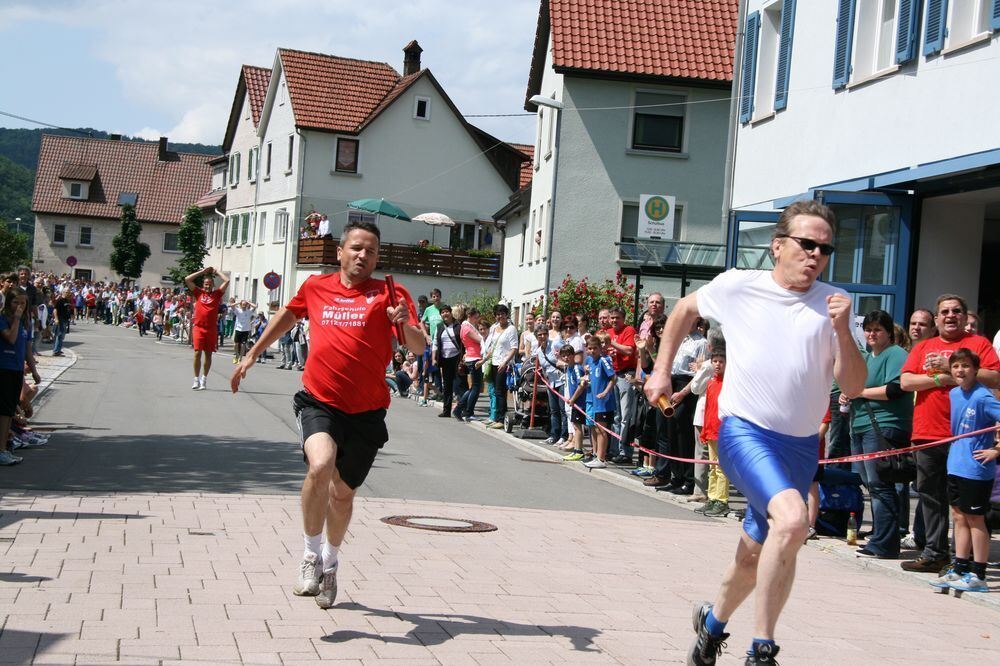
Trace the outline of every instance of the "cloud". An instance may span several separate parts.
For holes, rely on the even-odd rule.
[[[64,0],[42,3],[13,0],[0,9],[0,22],[15,30],[18,25],[41,32],[46,22],[92,31],[98,36],[89,55],[111,68],[115,80],[93,80],[95,100],[115,97],[106,91],[115,85],[132,110],[134,133],[151,131],[150,115],[169,129],[171,140],[221,142],[242,63],[270,66],[279,46],[387,62],[398,70],[402,68],[402,46],[415,37],[424,49],[423,59],[463,113],[515,113],[521,110],[530,61],[539,0],[476,1],[456,4],[453,0],[413,0],[404,4],[391,0],[225,0],[207,3],[202,0],[86,0]],[[518,119],[476,119],[474,123],[503,138],[528,142],[533,141],[533,121]]]

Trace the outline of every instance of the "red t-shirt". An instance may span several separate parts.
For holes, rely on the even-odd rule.
[[[924,362],[930,354],[935,353],[948,357],[957,349],[965,347],[980,357],[981,369],[1000,370],[1000,361],[990,341],[979,335],[967,334],[962,338],[953,342],[947,342],[938,337],[931,338],[917,343],[910,352],[900,373],[929,374],[924,368]],[[949,393],[953,386],[943,386],[917,392],[913,417],[913,428],[912,437],[914,441],[946,438],[951,436]]]
[[[217,328],[218,311],[224,293],[220,288],[211,292],[207,292],[197,286],[192,292],[195,298],[194,313],[192,322],[192,326],[205,329],[213,330]]]
[[[614,370],[617,373],[630,370],[634,371],[636,367],[636,332],[634,328],[630,326],[625,326],[620,332],[616,332],[613,327],[606,330],[612,341],[623,346],[629,346],[632,350],[630,354],[625,354],[613,347],[610,348],[610,356],[611,354]]]
[[[348,414],[387,408],[391,401],[385,379],[385,370],[391,360],[394,328],[385,312],[389,304],[385,281],[372,279],[354,287],[344,287],[339,272],[309,277],[286,307],[299,318],[308,317],[310,322],[310,348],[303,379],[304,388],[318,400]],[[407,305],[411,323],[418,320],[410,292],[396,284],[396,300]]]
[[[704,418],[701,433],[701,438],[702,442],[714,441],[718,440],[719,429],[721,424],[718,411],[718,401],[723,385],[723,380],[716,375],[712,377],[707,386],[705,395],[706,397]]]

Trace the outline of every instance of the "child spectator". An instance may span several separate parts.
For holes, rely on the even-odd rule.
[[[157,341],[161,341],[164,331],[164,316],[161,308],[157,308],[153,314],[152,323],[154,331],[155,332]]]
[[[701,433],[701,441],[707,445],[709,450],[709,461],[718,461],[718,437],[720,422],[718,411],[718,401],[722,388],[726,364],[725,348],[720,346],[712,350],[711,359],[714,375],[709,382],[706,391],[704,423]],[[708,500],[702,511],[706,516],[724,517],[731,511],[728,503],[729,493],[729,481],[719,465],[710,465],[708,476]]]
[[[985,514],[989,511],[997,459],[1000,455],[992,431],[975,436],[962,438],[951,444],[947,461],[947,484],[954,525],[955,558],[950,568],[936,580],[930,581],[931,586],[973,592],[989,592],[985,574],[990,548],[990,536],[985,524]],[[1000,420],[1000,403],[987,388],[976,380],[981,358],[964,346],[953,352],[949,359],[951,375],[959,384],[949,392],[951,408],[951,431],[956,436],[990,427]]]
[[[560,349],[560,359],[565,366],[566,374],[566,384],[569,395],[569,403],[571,407],[570,419],[574,426],[571,437],[572,450],[562,459],[566,461],[579,461],[584,457],[583,446],[583,430],[585,422],[585,396],[588,391],[586,380],[582,365],[576,363],[575,356],[575,349],[567,344]]]
[[[598,427],[591,428],[594,444],[594,459],[584,464],[591,469],[605,468],[608,443],[608,436],[606,431],[599,426],[610,428],[613,422],[615,413],[614,382],[616,376],[611,359],[606,353],[605,346],[611,337],[606,334],[594,335],[587,343],[588,356],[585,360],[589,384],[589,393],[592,401],[593,419]]]

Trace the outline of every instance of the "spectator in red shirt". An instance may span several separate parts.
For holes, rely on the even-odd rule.
[[[621,465],[631,465],[633,456],[632,439],[632,423],[637,405],[637,391],[631,382],[635,379],[636,357],[636,332],[634,328],[625,324],[625,311],[619,307],[609,309],[610,321],[610,328],[606,331],[610,337],[610,351],[617,379],[615,389],[618,407],[613,428],[619,435],[616,454],[611,458],[611,462]]]
[[[938,336],[926,339],[914,345],[901,371],[900,383],[903,390],[916,393],[913,421],[912,444],[917,445],[951,436],[949,391],[958,384],[950,373],[948,358],[957,348],[966,347],[981,358],[978,380],[990,388],[1000,387],[1000,360],[988,339],[966,332],[968,308],[964,299],[957,295],[946,294],[938,298],[936,321]],[[947,486],[947,446],[940,446],[916,452],[917,472],[916,488],[920,496],[925,532],[925,547],[917,559],[901,563],[903,570],[936,573],[949,563],[949,502]]]
[[[301,491],[305,549],[293,594],[314,597],[320,608],[331,608],[336,599],[338,555],[352,515],[354,492],[363,483],[388,435],[384,419],[391,395],[383,377],[391,359],[393,334],[401,329],[405,340],[397,340],[415,354],[423,354],[425,338],[409,293],[398,285],[392,298],[384,281],[371,278],[379,257],[380,231],[370,222],[349,222],[344,228],[338,248],[340,272],[308,277],[295,296],[272,318],[256,343],[235,368],[231,381],[233,393],[261,353],[293,327],[298,319],[309,317],[310,325],[310,351],[303,378],[304,389],[294,396],[293,403],[300,430],[302,450],[308,469]]]
[[[718,345],[712,349],[711,360],[714,374],[707,387],[704,423],[701,433],[701,441],[708,445],[710,461],[718,462],[718,436],[720,424],[718,401],[722,389],[726,364],[725,346]],[[708,501],[701,510],[706,516],[723,517],[729,514],[729,480],[718,464],[710,466],[708,477]]]
[[[194,375],[193,390],[205,390],[207,376],[212,366],[212,356],[217,348],[218,315],[219,305],[230,282],[230,276],[223,274],[223,281],[218,289],[214,289],[214,278],[215,270],[210,266],[185,277],[185,283],[195,300],[191,329],[191,338],[194,351]],[[196,283],[200,278],[201,286]]]

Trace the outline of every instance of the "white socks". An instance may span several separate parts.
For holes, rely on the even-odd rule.
[[[304,557],[311,553],[319,557],[321,556],[321,545],[324,540],[324,534],[322,533],[312,536],[304,535],[304,543],[305,547],[304,552]]]
[[[339,548],[331,544],[327,541],[324,541],[322,549],[322,557],[324,572],[328,572],[337,568],[338,560]]]

